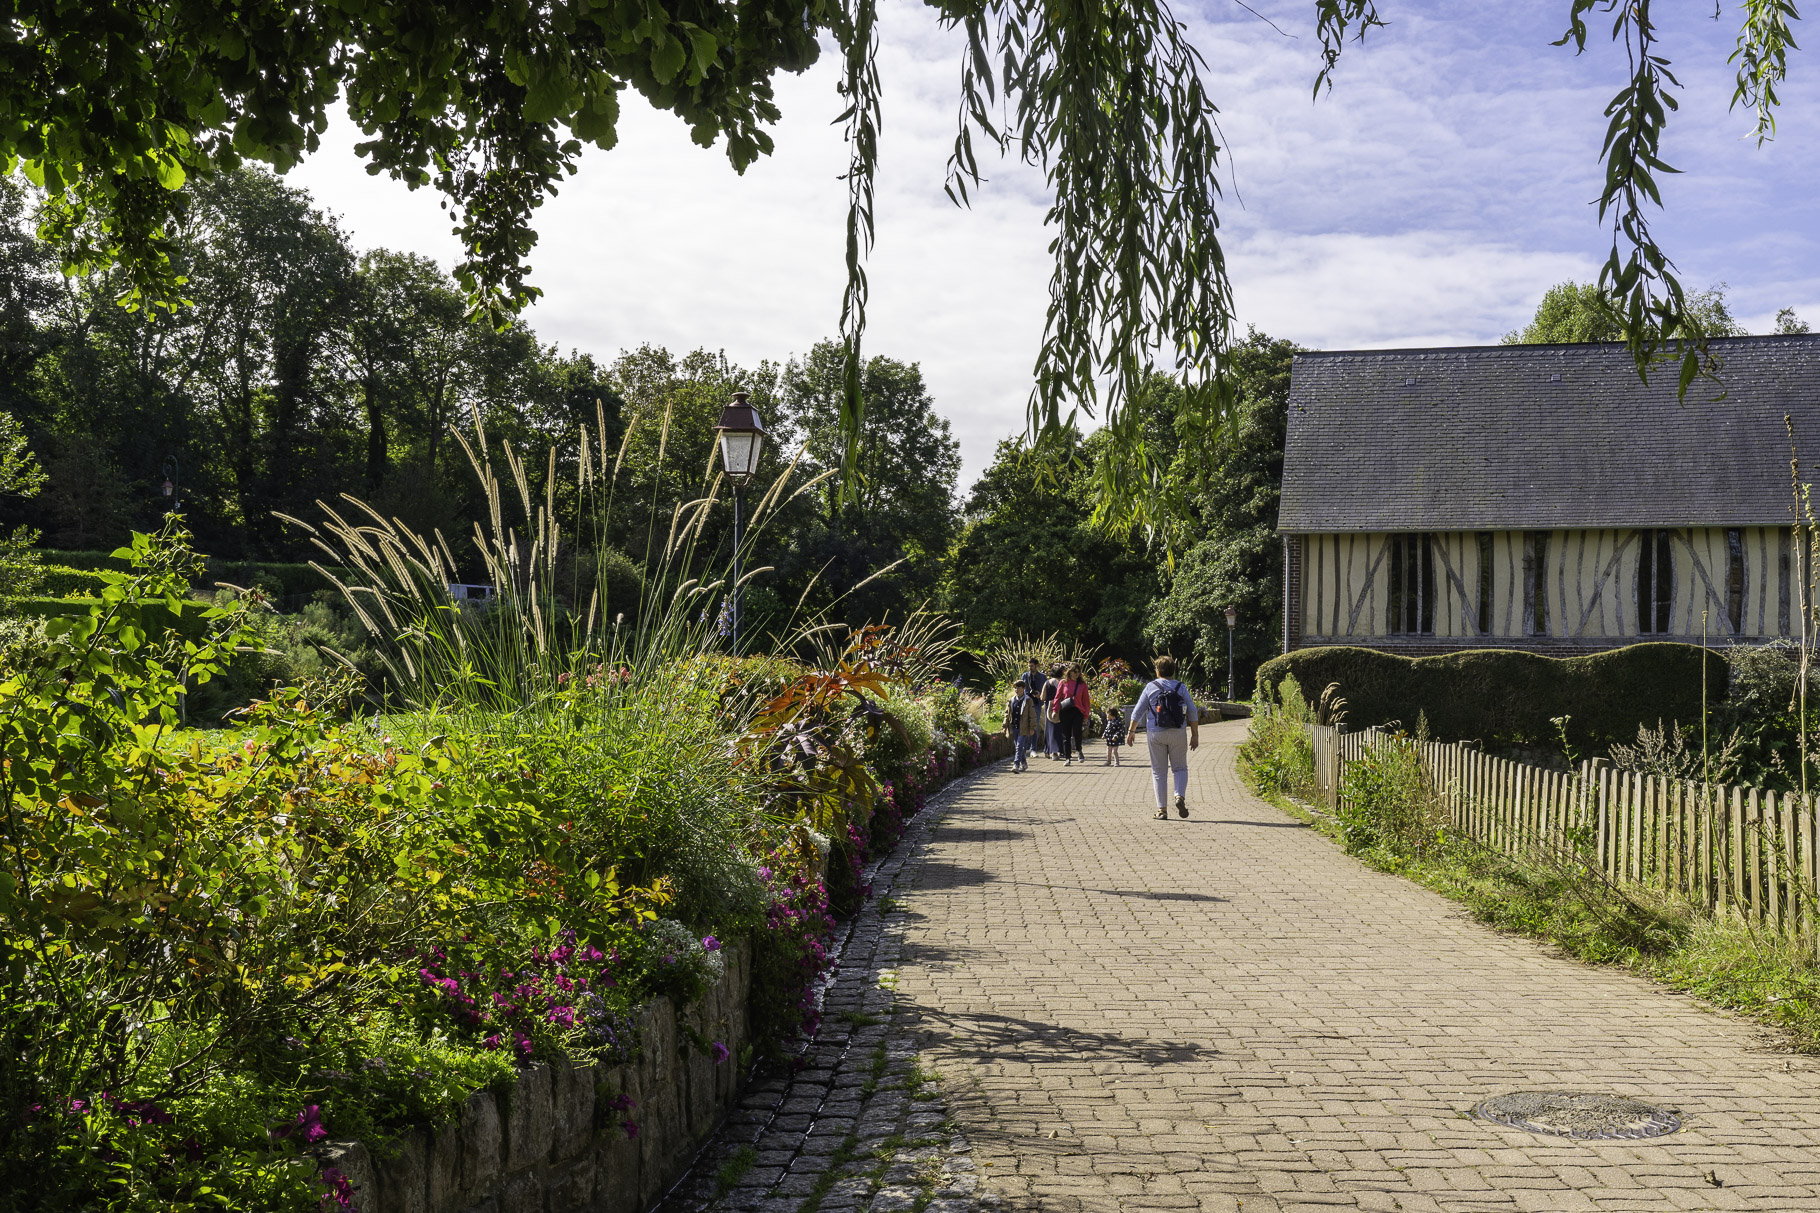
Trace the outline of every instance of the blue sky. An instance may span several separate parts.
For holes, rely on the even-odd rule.
[[[1232,156],[1223,230],[1241,321],[1320,349],[1484,343],[1525,322],[1548,284],[1595,275],[1610,243],[1595,214],[1604,105],[1625,77],[1625,58],[1597,23],[1584,56],[1549,44],[1564,31],[1568,3],[1379,0],[1391,26],[1346,49],[1331,95],[1310,98],[1318,57],[1310,0],[1254,0],[1283,35],[1229,0],[1201,0],[1178,9],[1208,61],[1208,82]],[[581,173],[541,210],[533,278],[547,293],[528,318],[543,338],[605,357],[643,342],[724,350],[738,362],[787,357],[836,330],[841,289],[845,156],[837,127],[832,58],[781,84],[777,155],[736,176],[720,151],[694,148],[680,122],[629,99],[619,148],[587,155]],[[1048,272],[1042,178],[1018,164],[1000,165],[970,212],[954,209],[940,188],[954,125],[958,48],[921,3],[882,0],[885,109],[869,350],[919,363],[964,448],[963,490],[1020,422],[1045,309]],[[1691,286],[1726,283],[1732,309],[1752,331],[1766,331],[1777,309],[1789,305],[1820,327],[1820,61],[1810,49],[1795,53],[1776,142],[1757,148],[1746,113],[1728,111],[1736,6],[1725,0],[1718,21],[1707,3],[1658,4],[1662,45],[1683,85],[1664,150],[1683,175],[1668,179],[1657,232]],[[358,245],[412,249],[451,265],[457,251],[433,195],[367,176],[351,150],[357,134],[344,122],[331,129],[322,152],[290,175],[342,218]]]

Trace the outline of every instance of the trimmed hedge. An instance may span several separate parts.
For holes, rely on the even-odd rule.
[[[1334,682],[1347,701],[1345,721],[1350,728],[1396,721],[1413,730],[1419,712],[1425,713],[1431,736],[1443,741],[1480,740],[1493,746],[1558,744],[1553,717],[1568,716],[1568,736],[1574,747],[1602,752],[1613,742],[1634,742],[1639,724],[1654,727],[1658,720],[1696,725],[1701,717],[1701,660],[1705,657],[1707,691],[1713,703],[1725,697],[1729,671],[1722,654],[1686,644],[1650,642],[1582,657],[1554,658],[1517,650],[1479,649],[1414,659],[1359,647],[1340,646],[1303,649],[1274,658],[1259,668],[1258,684],[1274,692],[1286,674],[1292,674],[1311,700]]]
[[[130,562],[122,558],[113,557],[110,551],[84,550],[39,549],[39,555],[49,564],[82,570],[98,570],[105,569],[124,572],[132,570]]]
[[[242,561],[238,562],[220,561],[210,558],[205,575],[198,586],[212,589],[216,581],[249,588],[258,587],[286,599],[310,596],[318,591],[332,589],[332,584],[307,563],[265,562]],[[347,570],[335,569],[337,575],[346,577]]]
[[[92,597],[98,595],[108,582],[98,570],[51,564],[40,566],[39,596],[53,598]]]
[[[203,577],[197,583],[198,589],[211,590],[218,581],[246,587],[259,587],[283,599],[305,598],[319,591],[333,588],[331,584],[309,564],[301,562],[235,561],[209,557]],[[73,597],[97,591],[103,583],[96,570],[130,571],[130,563],[103,551],[81,551],[40,549],[47,569],[58,575],[44,585],[43,592],[50,596]],[[65,584],[64,573],[94,577],[92,583],[75,581]],[[345,576],[348,570],[331,568],[339,576]]]
[[[15,613],[24,617],[51,618],[65,616],[86,616],[100,601],[96,597],[24,597],[15,602]],[[203,615],[211,607],[210,603],[186,599],[181,605],[180,614],[181,624],[178,630],[188,638],[201,636],[206,626]],[[168,608],[161,606],[147,608],[148,616],[169,619]]]

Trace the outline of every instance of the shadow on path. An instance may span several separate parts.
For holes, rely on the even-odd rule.
[[[1038,1021],[988,1013],[951,1013],[923,1004],[900,1000],[899,1007],[914,1017],[918,1045],[927,1048],[936,1044],[973,1062],[1019,1061],[1024,1063],[1098,1061],[1125,1062],[1149,1067],[1187,1063],[1218,1055],[1220,1050],[1208,1045],[1148,1039],[1131,1039],[1115,1033],[1086,1031]]]
[[[935,843],[1004,842],[1029,837],[1028,831],[1002,828],[940,826],[934,833],[931,841]]]

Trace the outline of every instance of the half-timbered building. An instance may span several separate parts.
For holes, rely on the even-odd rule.
[[[1279,527],[1285,546],[1284,648],[1349,643],[1421,656],[1483,645],[1578,654],[1648,640],[1765,641],[1799,632],[1803,599],[1790,456],[1798,453],[1802,481],[1820,450],[1820,335],[1716,339],[1719,384],[1699,380],[1678,400],[1674,364],[1641,382],[1623,345],[1587,344],[1315,353],[1297,356],[1292,373]]]

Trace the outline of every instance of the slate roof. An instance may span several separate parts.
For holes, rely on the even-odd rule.
[[[1602,343],[1309,353],[1295,357],[1292,374],[1279,528],[1284,533],[1390,531],[1785,525],[1792,519],[1785,412],[1794,418],[1804,480],[1820,460],[1820,334],[1715,339],[1724,397],[1710,381],[1696,381],[1683,404],[1676,399],[1676,366],[1664,366],[1643,386],[1623,345]]]

